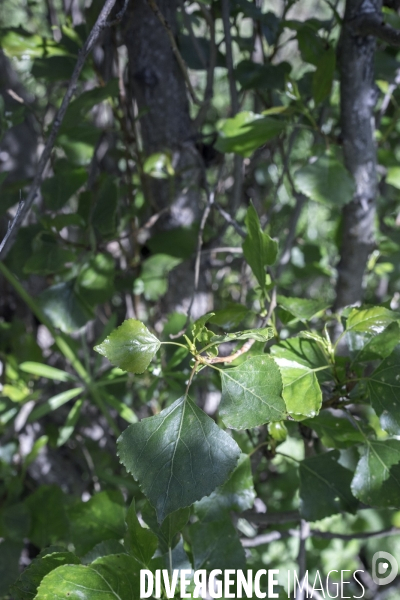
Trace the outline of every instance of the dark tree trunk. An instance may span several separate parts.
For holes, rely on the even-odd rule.
[[[344,158],[346,166],[354,178],[356,188],[353,200],[343,209],[341,258],[338,267],[339,275],[337,285],[336,309],[361,301],[362,297],[363,278],[367,261],[374,244],[374,222],[376,207],[377,177],[376,166],[376,148],[374,140],[374,109],[377,98],[377,92],[374,80],[374,58],[376,42],[374,36],[358,36],[352,31],[351,20],[364,12],[381,11],[381,0],[347,0],[339,51],[341,71],[341,117]]]
[[[129,12],[124,34],[129,59],[128,88],[137,104],[139,115],[140,133],[145,155],[170,150],[176,175],[172,186],[169,180],[148,179],[150,200],[155,210],[169,209],[156,225],[160,229],[169,229],[180,226],[189,226],[201,217],[201,185],[205,167],[196,147],[196,135],[190,118],[187,91],[183,75],[173,53],[166,30],[150,8],[146,0],[135,0],[129,4]],[[170,283],[164,306],[165,312],[175,310],[187,312],[193,289],[193,264],[188,261],[170,273]],[[157,5],[175,34],[177,27],[176,17],[177,7],[175,0],[158,0]],[[202,278],[192,313],[195,317],[209,310],[211,296],[206,292],[204,278]]]

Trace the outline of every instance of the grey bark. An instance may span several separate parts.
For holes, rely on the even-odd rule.
[[[168,209],[156,224],[158,229],[169,229],[181,226],[189,226],[201,218],[201,188],[204,171],[204,164],[196,148],[196,134],[190,117],[188,97],[184,77],[175,57],[165,29],[145,0],[136,0],[130,3],[124,34],[129,59],[128,76],[128,88],[136,102],[139,113],[140,132],[145,157],[155,152],[172,151],[173,163],[176,174],[174,181],[149,179],[150,200],[155,210]],[[186,262],[171,272],[168,292],[164,301],[163,312],[177,311],[187,312],[193,290],[194,275],[192,262]],[[191,314],[196,317],[210,309],[211,296],[207,293],[204,279],[202,276]],[[173,0],[157,0],[157,6],[175,34],[177,30],[176,12],[178,3]]]
[[[381,13],[381,0],[347,0],[339,51],[341,74],[341,120],[344,158],[345,164],[355,180],[355,193],[353,199],[343,210],[341,258],[338,267],[339,274],[336,291],[337,295],[335,305],[336,311],[348,305],[361,301],[362,297],[363,278],[368,257],[374,245],[374,221],[376,209],[377,178],[376,163],[376,148],[374,140],[374,109],[377,98],[377,91],[374,80],[374,71],[375,37],[368,35],[357,35],[351,23],[365,13]]]

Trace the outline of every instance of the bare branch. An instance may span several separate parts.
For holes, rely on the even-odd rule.
[[[400,46],[400,31],[385,23],[380,13],[372,12],[360,15],[348,22],[349,25],[354,33],[364,36],[371,35],[392,46]]]
[[[23,206],[18,209],[17,214],[8,230],[5,238],[2,243],[0,250],[0,257],[3,261],[14,242],[17,232],[26,216],[30,210],[35,199],[42,182],[43,173],[49,159],[68,106],[75,92],[80,74],[86,60],[91,51],[98,40],[100,35],[107,25],[107,19],[115,4],[116,0],[106,0],[102,9],[80,53],[67,89],[60,107],[53,122],[52,128],[46,144],[39,161],[35,176]]]
[[[217,203],[213,203],[215,207],[221,215],[226,221],[229,225],[233,226],[236,231],[242,238],[246,238],[246,233],[236,220],[226,211]]]
[[[275,524],[281,524],[291,522],[300,521],[301,517],[298,510],[294,510],[292,511],[283,512],[275,513],[262,513],[244,512],[241,516],[250,522],[256,524],[264,525]]]
[[[12,220],[8,223],[8,226],[6,235],[5,235],[3,240],[0,244],[0,257],[2,252],[2,251],[11,235],[13,230],[17,223],[24,206],[25,202],[21,199],[20,199],[16,213]]]

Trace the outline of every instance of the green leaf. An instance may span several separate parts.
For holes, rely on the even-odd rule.
[[[80,399],[75,402],[68,415],[64,425],[60,428],[57,440],[57,447],[61,447],[62,445],[66,443],[73,433],[79,418],[83,404],[83,400]]]
[[[233,333],[228,333],[218,336],[213,335],[210,340],[210,343],[220,344],[223,343],[241,340],[255,339],[257,341],[262,342],[266,342],[274,337],[274,331],[272,327],[264,327],[266,328],[254,329],[246,330]]]
[[[329,47],[321,56],[318,61],[316,70],[314,73],[312,83],[312,92],[315,103],[317,105],[324,101],[329,96],[331,91],[336,63],[336,54],[333,48]]]
[[[190,517],[191,508],[182,508],[169,514],[163,521],[161,525],[157,522],[157,514],[155,510],[148,501],[147,501],[142,510],[142,516],[145,522],[157,537],[159,541],[161,553],[168,553],[170,548],[174,549],[181,539],[180,533],[187,523]]]
[[[341,163],[332,157],[326,156],[322,156],[315,162],[297,170],[294,175],[294,181],[297,189],[313,201],[334,206],[343,206],[352,200],[354,189],[354,183],[349,173]]]
[[[67,390],[56,395],[35,407],[29,416],[27,421],[31,423],[37,420],[47,414],[57,409],[62,406],[69,401],[77,396],[82,393],[84,388],[78,387]]]
[[[389,357],[384,360],[372,374],[366,379],[368,394],[373,408],[380,418],[381,427],[391,435],[400,435],[400,348],[397,348]]]
[[[377,357],[386,358],[392,352],[397,344],[400,340],[400,330],[397,321],[400,316],[399,314],[384,307],[376,307],[353,309],[348,316],[346,324],[346,335],[350,351],[353,355],[355,360],[364,361],[376,359]]]
[[[57,211],[61,209],[73,195],[77,193],[80,188],[85,184],[88,176],[86,169],[82,167],[76,167],[70,166],[67,160],[57,161],[55,168],[55,176],[45,180],[42,185],[42,192],[44,201],[47,209]]]
[[[253,478],[249,456],[242,454],[236,467],[231,476],[226,483],[219,487],[209,496],[204,498],[195,504],[195,510],[202,522],[219,520],[230,511],[234,511],[239,513],[249,509],[253,506],[256,495],[253,484]]]
[[[104,356],[114,365],[126,371],[136,373],[143,373],[160,347],[160,342],[140,321],[133,319],[128,319],[123,322],[121,326],[111,333],[101,344],[94,347],[95,351]]]
[[[140,484],[142,490],[156,510],[159,522],[162,522],[167,515],[181,508],[189,506],[211,492],[225,481],[236,465],[239,455],[239,449],[236,443],[188,398],[182,397],[158,415],[144,419],[139,423],[131,425],[118,439],[118,452],[122,463]]]
[[[135,423],[139,420],[136,415],[132,409],[124,402],[115,397],[114,395],[102,392],[102,394],[109,405],[112,406],[125,421],[129,423]]]
[[[15,584],[11,587],[11,591],[15,600],[32,600],[36,596],[37,590],[43,578],[49,573],[60,566],[65,565],[80,564],[80,560],[70,551],[50,553],[45,556],[34,559],[31,564],[27,567],[19,577]]]
[[[134,557],[140,563],[147,567],[157,548],[158,544],[157,536],[152,531],[141,526],[137,517],[135,507],[135,501],[133,500],[127,512],[126,521],[128,530],[125,539],[125,544],[128,550]]]
[[[350,488],[352,473],[339,464],[338,460],[340,455],[336,449],[304,460],[300,464],[300,485],[301,513],[303,518],[310,521],[315,521],[343,511],[355,512],[358,502],[353,496]]]
[[[24,267],[24,273],[30,274],[49,275],[55,274],[64,271],[66,268],[66,263],[72,263],[75,259],[75,254],[69,250],[61,248],[55,241],[48,242],[42,239],[35,244],[34,252],[28,259]]]
[[[319,300],[303,299],[299,298],[287,297],[278,294],[277,299],[277,304],[290,313],[296,318],[303,321],[307,321],[311,319],[320,312],[327,309],[330,305],[329,303]]]
[[[210,522],[198,522],[193,524],[189,529],[189,533],[194,561],[194,570],[205,568],[209,572],[213,569],[244,569],[246,564],[244,549],[241,544],[236,530],[228,516],[221,520]]]
[[[68,508],[68,515],[71,525],[71,538],[79,555],[85,554],[99,542],[109,539],[123,539],[125,531],[125,515],[124,500],[122,494],[118,491],[114,490],[100,492],[94,495],[89,501],[85,502],[80,501]]]
[[[144,293],[146,300],[156,301],[167,292],[168,284],[168,276],[169,272],[181,263],[183,259],[163,253],[152,256],[143,262],[141,276],[135,280],[134,287],[135,293]]]
[[[54,543],[64,540],[67,534],[68,528],[68,523],[64,505],[64,495],[61,489],[56,485],[42,485],[27,498],[25,502],[31,513],[31,528],[29,536],[30,541],[38,547],[43,548],[48,545]]]
[[[248,262],[262,289],[265,290],[266,286],[266,277],[265,266],[274,264],[276,260],[278,251],[278,245],[268,234],[264,233],[261,229],[259,218],[254,206],[250,203],[245,220],[248,233],[243,244],[243,250],[246,261]]]
[[[329,448],[343,449],[351,447],[355,444],[364,442],[366,436],[357,429],[347,415],[346,411],[338,410],[326,409],[321,411],[318,416],[312,419],[303,420],[303,424],[316,431],[323,445]],[[369,433],[366,429],[365,433]]]
[[[50,320],[54,327],[58,328],[65,333],[70,333],[79,329],[85,325],[93,316],[92,312],[79,294],[75,291],[75,280],[68,281],[59,283],[47,288],[38,298],[39,303],[44,313]]]
[[[224,329],[232,329],[237,328],[244,319],[251,311],[245,306],[241,304],[231,302],[226,305],[223,309],[215,311],[214,316],[210,320],[210,322]]]
[[[35,600],[63,600],[67,598],[71,600],[117,600],[134,600],[140,597],[140,589],[139,578],[140,566],[134,558],[124,554],[106,556],[98,559],[90,565],[86,566],[80,565],[65,565],[54,570],[44,577],[39,587]]]
[[[391,185],[397,189],[400,189],[400,167],[396,166],[392,166],[387,169],[386,182],[387,184]]]
[[[150,155],[145,161],[143,167],[143,172],[157,179],[165,179],[174,175],[175,171],[172,165],[171,155],[168,153],[162,152],[158,152]]]
[[[193,343],[197,340],[204,343],[208,343],[209,339],[209,334],[213,335],[211,331],[207,330],[205,326],[208,321],[213,317],[215,313],[211,312],[202,316],[193,323],[192,329]],[[202,335],[205,330],[207,333],[205,337]]]
[[[91,218],[91,223],[100,234],[107,238],[111,237],[114,235],[116,227],[116,213],[118,201],[118,190],[116,182],[108,175],[102,179],[99,187],[95,193],[93,212]],[[69,129],[69,134],[71,133],[71,129]]]
[[[332,376],[330,371],[327,367],[331,366],[324,351],[321,347],[323,340],[319,342],[315,339],[299,337],[294,337],[279,343],[271,347],[271,354],[275,360],[282,358],[304,366],[310,370],[314,371],[319,382],[331,381]]]
[[[75,380],[74,376],[66,372],[61,370],[42,363],[28,361],[20,364],[19,367],[23,372],[53,380],[58,381],[66,382]]]
[[[356,308],[352,309],[347,319],[346,326],[346,333],[353,332],[370,333],[375,335],[380,333],[391,323],[400,318],[400,315],[386,308],[378,306],[360,309]]]
[[[396,440],[376,441],[366,440],[366,444],[363,449],[363,453],[358,463],[351,486],[353,494],[361,501],[369,505],[376,506],[388,506],[392,505],[393,490],[397,498],[400,498],[400,478],[397,472],[392,475],[391,471],[393,466],[400,464],[400,442]],[[386,484],[387,495],[383,493],[383,484]],[[400,503],[397,501],[397,509]]]
[[[111,255],[103,253],[98,253],[90,258],[80,272],[77,281],[81,293],[90,304],[98,304],[103,302],[111,297],[114,291],[114,279],[115,269],[114,260]]]
[[[235,117],[225,120],[218,130],[219,136],[215,146],[218,151],[225,153],[234,152],[244,157],[248,157],[258,148],[281,133],[286,127],[286,123],[273,118],[260,115],[250,112],[240,112]]]
[[[292,416],[296,419],[303,417],[313,417],[319,412],[322,402],[322,393],[316,375],[315,370],[298,362],[293,360],[290,352],[288,352],[288,357],[281,356],[275,357],[275,361],[278,365],[282,377],[283,387],[282,395],[289,413]]]
[[[0,596],[2,597],[6,595],[11,584],[15,582],[19,574],[19,561],[24,545],[22,542],[18,542],[11,540],[4,540],[0,542]]]
[[[82,557],[81,562],[86,565],[91,563],[100,558],[106,556],[118,554],[127,554],[127,551],[121,543],[115,539],[110,539],[98,543],[88,552]]]
[[[31,523],[30,514],[29,510],[23,502],[19,502],[15,504],[6,506],[0,511],[0,536],[17,541],[21,541],[25,538],[28,537]]]
[[[222,396],[219,413],[226,426],[236,429],[245,429],[255,427],[271,421],[282,421],[286,416],[286,409],[284,401],[281,395],[282,391],[282,380],[278,366],[268,355],[253,356],[238,367],[220,370],[222,385]]]

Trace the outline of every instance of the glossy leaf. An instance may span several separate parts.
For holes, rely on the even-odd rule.
[[[286,340],[276,345],[272,346],[271,350],[271,354],[275,360],[280,358],[285,359],[304,366],[310,370],[314,371],[317,378],[320,383],[331,380],[331,376],[328,358],[323,349],[322,339],[320,343],[315,339],[300,337],[295,337]]]
[[[191,509],[189,508],[182,508],[169,514],[163,521],[161,525],[158,521],[156,511],[148,501],[143,507],[142,512],[142,517],[151,530],[158,537],[160,551],[163,553],[168,553],[170,548],[174,549],[181,538],[180,533],[187,523],[190,517]]]
[[[141,322],[134,319],[127,319],[120,327],[115,330],[99,345],[94,348],[98,353],[104,356],[113,364],[128,372],[141,373],[147,368],[151,360],[158,350],[160,346],[160,342]]]
[[[118,439],[118,451],[121,462],[140,484],[142,490],[156,510],[159,522],[162,522],[167,515],[179,509],[190,505],[204,496],[209,494],[219,485],[223,484],[236,465],[239,455],[239,448],[229,435],[224,432],[188,398],[182,397],[158,415],[144,419],[139,423],[131,425]]]
[[[363,453],[358,463],[351,486],[353,494],[361,501],[369,505],[378,506],[392,506],[393,490],[398,499],[400,497],[400,480],[397,471],[395,475],[391,475],[392,467],[400,463],[400,442],[396,440],[376,441],[368,440],[366,445],[363,448]],[[383,494],[383,486],[384,482],[387,488],[387,494]],[[395,507],[400,508],[400,501]]]
[[[354,183],[349,173],[341,163],[332,157],[322,156],[315,162],[305,166],[296,171],[294,175],[294,179],[297,189],[313,201],[325,204],[331,204],[335,206],[342,206],[350,202],[353,196],[354,188]]]
[[[338,460],[340,455],[336,449],[304,460],[300,464],[300,494],[301,504],[300,508],[302,516],[305,520],[315,521],[343,511],[354,512],[357,507],[358,503],[351,493],[350,485],[352,480],[352,473],[339,464]]]
[[[250,266],[259,284],[264,291],[266,287],[266,275],[265,266],[274,264],[276,260],[278,251],[278,244],[267,234],[262,231],[257,213],[252,203],[248,209],[245,220],[247,228],[247,235],[243,244],[243,252],[246,260]]]
[[[80,565],[65,565],[54,570],[44,577],[39,587],[35,600],[63,600],[67,598],[71,600],[99,600],[99,596],[103,600],[136,600],[140,594],[139,574],[140,566],[133,557],[123,554],[105,556],[98,559],[90,565],[86,566]]]
[[[245,429],[258,426],[271,421],[282,421],[286,415],[286,408],[282,395],[282,380],[278,366],[268,355],[253,356],[237,367],[220,370],[222,385],[222,396],[219,413],[224,423],[229,427],[236,429]]]
[[[133,500],[127,512],[126,520],[127,528],[127,533],[125,537],[125,543],[129,551],[137,561],[146,566],[147,566],[154,554],[157,548],[158,542],[156,535],[149,529],[142,527],[137,517],[135,507],[135,501]]]
[[[106,556],[118,554],[127,554],[127,552],[123,545],[116,539],[108,539],[97,544],[82,557],[81,560],[82,564],[89,564],[93,562],[99,558]]]
[[[25,569],[11,589],[13,596],[16,600],[32,600],[36,595],[37,590],[43,578],[49,573],[60,566],[65,565],[80,564],[80,559],[70,552],[65,551],[63,552],[53,552],[44,556],[34,559],[30,565]]]
[[[377,307],[363,308],[353,308],[347,318],[346,327],[346,332],[367,332],[375,335],[380,333],[392,322],[400,318],[400,315],[384,307],[376,306]]]
[[[233,333],[229,333],[218,336],[213,335],[210,340],[210,343],[214,343],[218,344],[235,341],[253,339],[260,342],[266,342],[274,337],[274,332],[272,327],[264,327],[266,328],[254,329],[246,330]]]
[[[252,507],[256,496],[253,483],[253,478],[249,456],[243,454],[240,458],[237,466],[226,483],[219,487],[209,496],[204,498],[195,504],[195,510],[202,522],[219,520],[224,515],[228,514],[228,511],[242,512]]]

